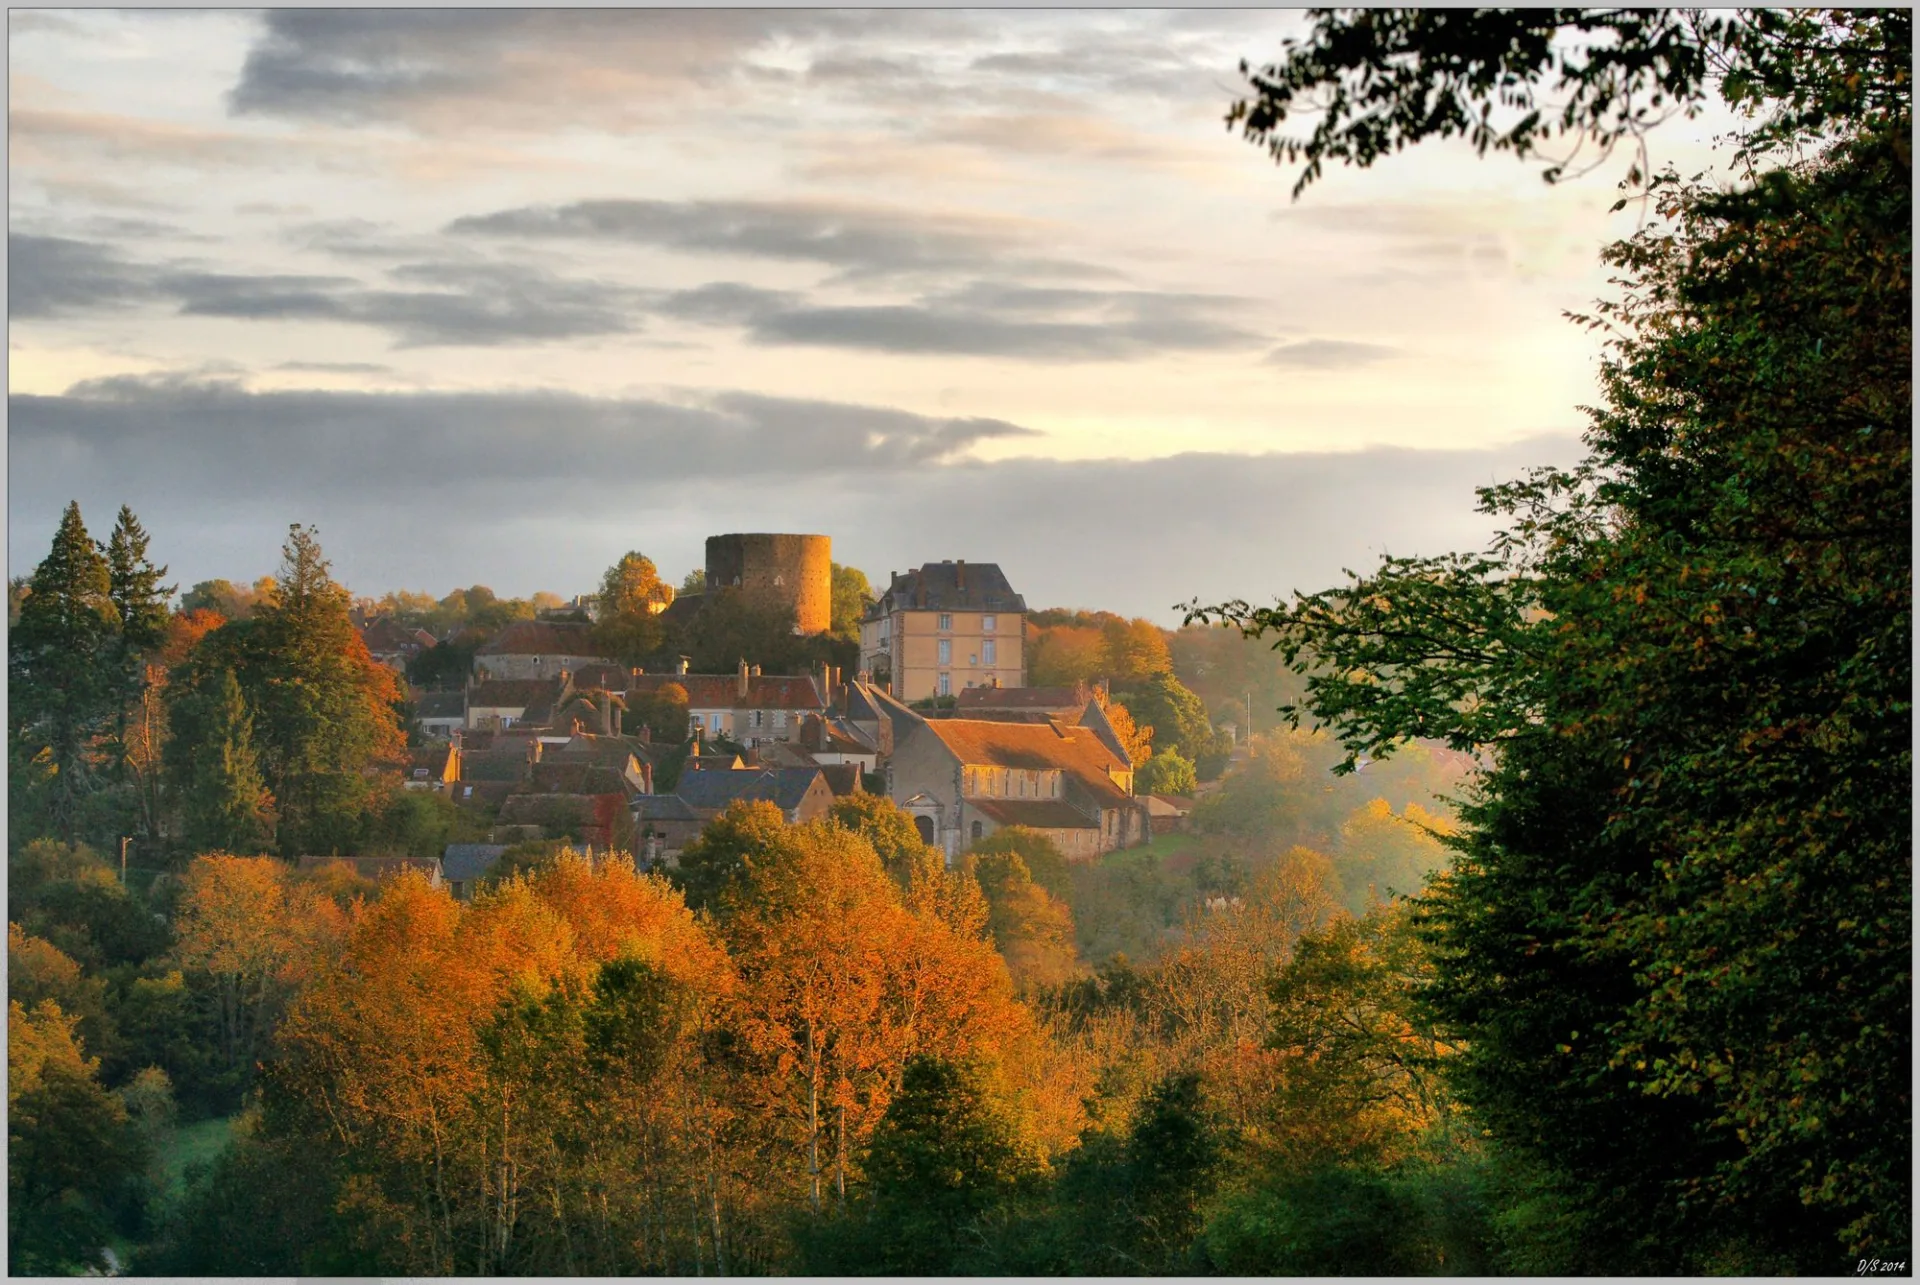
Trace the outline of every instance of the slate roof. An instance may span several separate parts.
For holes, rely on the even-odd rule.
[[[1057,769],[1065,771],[1103,802],[1124,802],[1130,797],[1107,776],[1108,769],[1127,770],[1127,764],[1089,730],[1057,724],[1034,724],[965,719],[927,721],[925,725],[962,764],[1042,770]]]
[[[602,657],[594,657],[590,637],[592,628],[589,624],[535,620],[531,621],[518,621],[508,625],[477,651],[477,656],[500,655],[579,656],[604,661]]]
[[[448,844],[441,859],[443,877],[451,881],[470,882],[484,876],[505,852],[508,845],[467,843],[469,844]]]
[[[861,764],[855,763],[820,765],[818,769],[826,779],[829,787],[836,798],[864,792]]]
[[[845,717],[851,721],[864,722],[878,722],[882,717],[881,710],[867,698],[868,687],[864,684],[856,681],[845,684]]]
[[[544,759],[532,766],[531,780],[534,790],[542,793],[583,794],[631,793],[633,788],[614,768],[593,762]]]
[[[613,662],[594,662],[581,665],[572,672],[571,680],[576,688],[583,691],[595,689],[624,693],[631,677],[627,668]]]
[[[428,691],[423,693],[415,704],[415,715],[417,719],[429,719],[464,718],[466,709],[466,695],[464,691]]]
[[[668,821],[697,821],[701,818],[687,802],[676,794],[660,795],[639,795],[630,802],[635,821],[651,820]]]
[[[523,710],[543,702],[549,706],[562,687],[559,678],[549,679],[488,679],[475,684],[466,694],[467,708],[517,708]]]
[[[519,782],[527,776],[528,760],[525,751],[517,747],[509,747],[474,751],[462,750],[460,774],[462,782]]]
[[[915,570],[894,575],[888,588],[880,596],[867,617],[872,620],[900,610],[972,610],[1022,612],[1026,609],[1023,598],[1014,591],[997,563],[970,563],[958,560],[927,563]]]
[[[800,804],[815,780],[821,776],[822,768],[774,768],[734,771],[702,771],[683,775],[674,792],[696,809],[719,811],[735,800],[764,800],[773,802],[784,812],[790,812]]]
[[[1097,822],[1065,803],[1053,800],[1017,800],[972,798],[966,801],[967,805],[1001,825],[1017,825],[1037,829],[1097,829]]]

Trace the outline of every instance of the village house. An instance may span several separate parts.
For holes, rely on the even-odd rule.
[[[1025,605],[996,564],[953,561],[930,563],[904,574],[890,574],[890,583],[861,621],[861,668],[900,700],[913,702],[984,686],[1021,687],[1025,682],[1024,630]]]
[[[470,901],[480,881],[485,878],[506,850],[507,844],[448,844],[441,858],[441,874],[456,901]]]
[[[805,676],[764,675],[759,668],[743,661],[734,675],[666,674],[629,674],[626,690],[628,700],[656,694],[664,687],[676,684],[688,694],[689,727],[708,737],[724,737],[746,747],[773,740],[788,741],[797,733],[802,716],[822,714],[828,706],[835,676],[826,670]]]
[[[450,691],[427,691],[420,694],[414,705],[414,721],[424,736],[437,739],[451,738],[455,731],[466,726],[467,714],[467,693],[463,690]]]
[[[374,661],[404,675],[409,663],[426,649],[436,645],[437,640],[430,632],[401,625],[390,616],[380,616],[356,622],[356,630]]]
[[[886,769],[889,796],[912,816],[923,838],[953,859],[966,848],[1006,826],[1022,826],[1044,833],[1072,859],[1089,860],[1102,853],[1145,842],[1150,835],[1145,805],[1132,795],[1133,768],[1126,755],[1089,728],[1062,724],[924,718],[901,734]]]
[[[835,796],[821,768],[745,768],[729,771],[704,771],[683,775],[674,792],[707,821],[736,801],[767,801],[776,804],[788,824],[802,824],[826,816]]]
[[[585,623],[537,620],[512,622],[475,653],[475,669],[481,677],[502,680],[550,679],[592,664],[611,664],[606,657],[594,655],[590,639],[592,626]]]

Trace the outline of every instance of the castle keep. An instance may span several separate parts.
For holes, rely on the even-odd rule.
[[[826,535],[808,534],[739,533],[710,536],[706,542],[705,567],[708,592],[734,587],[793,605],[799,634],[826,633],[831,626],[831,541]]]

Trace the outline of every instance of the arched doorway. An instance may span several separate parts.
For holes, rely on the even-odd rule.
[[[914,825],[923,842],[929,845],[933,844],[935,840],[934,826],[931,818],[923,815],[914,816]]]

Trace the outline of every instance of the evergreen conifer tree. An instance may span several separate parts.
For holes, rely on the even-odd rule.
[[[257,850],[269,841],[272,828],[272,801],[263,781],[253,739],[253,719],[233,670],[223,667],[203,677],[198,685],[181,685],[170,714],[174,734],[167,748],[168,772],[181,805],[183,839],[194,853],[214,851],[245,852]]]
[[[10,774],[16,777],[15,802],[31,801],[27,813],[14,812],[15,823],[27,828],[43,828],[71,841],[79,837],[85,800],[98,787],[98,741],[110,725],[115,693],[107,661],[118,635],[118,617],[110,596],[111,578],[108,566],[89,537],[76,501],[68,504],[49,553],[32,575],[9,645]]]

